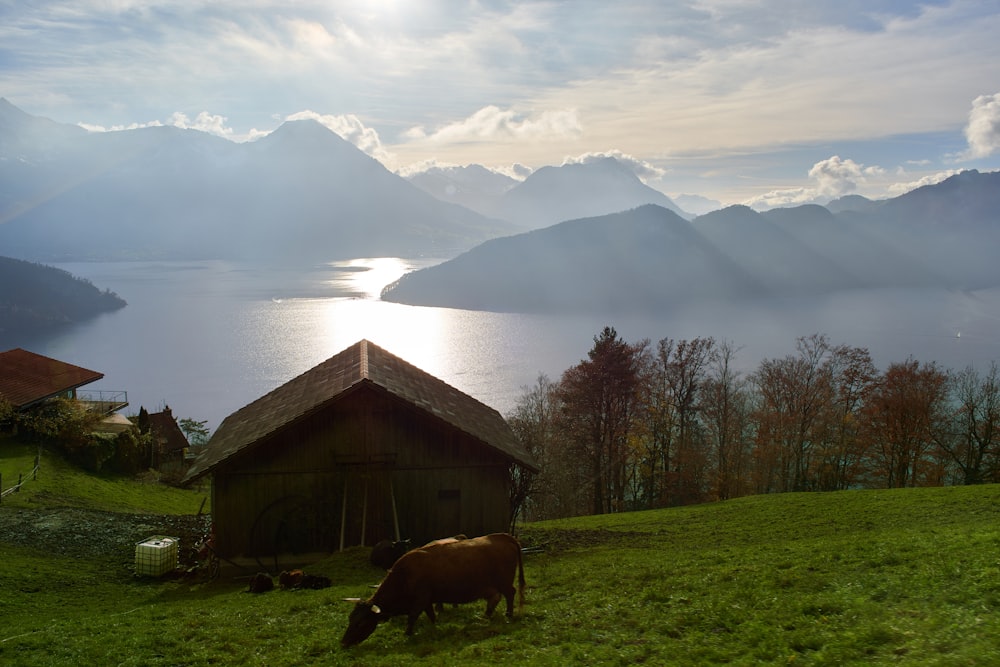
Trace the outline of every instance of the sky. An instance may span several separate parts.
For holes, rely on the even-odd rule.
[[[614,155],[628,163],[645,182],[671,196],[696,195],[724,204],[746,204],[758,208],[826,201],[849,193],[885,199],[966,169],[1000,170],[1000,0],[733,0],[609,1],[283,0],[0,0],[0,95],[27,113],[103,132],[159,124],[201,129],[239,142],[259,139],[289,119],[316,118],[402,176],[427,168],[477,164],[520,177],[536,168]]]

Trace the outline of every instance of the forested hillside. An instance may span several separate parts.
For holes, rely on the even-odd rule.
[[[0,257],[0,342],[13,336],[50,330],[56,327],[81,321],[101,313],[117,310],[125,306],[126,302],[116,294],[108,290],[102,291],[89,281],[72,275],[67,271],[49,266],[6,257]]]

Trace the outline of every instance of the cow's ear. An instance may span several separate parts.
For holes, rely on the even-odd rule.
[[[381,610],[379,606],[373,604],[371,607],[372,612],[377,615],[382,614]]]

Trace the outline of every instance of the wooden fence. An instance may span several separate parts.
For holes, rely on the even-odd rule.
[[[23,473],[18,473],[18,480],[16,484],[7,489],[3,489],[3,480],[2,473],[0,473],[0,503],[2,503],[3,496],[4,497],[12,493],[19,492],[24,482],[28,481],[26,477]],[[26,476],[32,480],[36,480],[39,467],[40,458],[37,453],[34,460],[34,467]]]

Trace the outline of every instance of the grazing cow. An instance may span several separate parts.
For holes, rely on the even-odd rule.
[[[490,617],[503,595],[507,601],[506,616],[512,618],[515,591],[514,580],[518,575],[519,604],[523,605],[525,584],[520,543],[509,534],[492,534],[486,536],[421,547],[407,553],[397,561],[373,595],[366,602],[357,598],[347,600],[356,602],[340,644],[345,647],[358,644],[372,634],[379,623],[398,615],[407,615],[406,635],[412,635],[416,621],[421,613],[426,613],[431,622],[435,621],[434,603],[466,603],[481,599],[487,600],[486,615]]]

